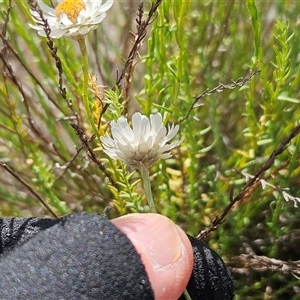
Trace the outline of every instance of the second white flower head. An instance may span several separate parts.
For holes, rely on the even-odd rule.
[[[150,115],[150,119],[139,113],[135,113],[132,118],[132,129],[129,125],[126,118],[120,117],[117,122],[112,121],[111,126],[111,131],[112,137],[108,136],[100,138],[102,142],[105,153],[114,159],[119,160],[132,167],[139,168],[141,163],[148,168],[155,164],[160,159],[166,159],[172,156],[171,155],[170,150],[178,146],[182,141],[177,141],[172,143],[168,143],[176,134],[179,129],[179,125],[169,125],[168,129],[163,125],[162,118],[160,113]]]
[[[63,36],[67,36],[75,38],[85,35],[89,32],[96,29],[98,24],[103,20],[106,15],[106,11],[112,6],[114,0],[108,0],[102,4],[102,0],[58,0],[58,6],[54,9],[49,7],[39,0],[38,3],[51,30],[50,37],[55,38],[59,38]],[[30,10],[32,15],[39,25],[29,25],[34,29],[38,30],[38,34],[42,36],[46,36],[43,25],[40,24],[41,19],[37,11]]]

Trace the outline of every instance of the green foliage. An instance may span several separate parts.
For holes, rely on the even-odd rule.
[[[42,154],[38,152],[33,152],[28,159],[29,163],[32,167],[32,171],[35,176],[32,181],[37,183],[38,190],[45,194],[47,198],[46,199],[48,203],[52,206],[57,209],[59,215],[64,215],[70,212],[66,205],[66,203],[58,199],[58,198],[54,193],[54,189],[53,187],[55,183],[56,177],[52,172],[53,166],[49,165],[48,167],[43,160]]]
[[[166,124],[176,123],[180,125],[179,135],[183,140],[181,146],[173,150],[171,159],[160,161],[149,170],[153,196],[158,212],[169,217],[191,235],[196,235],[208,227],[230,202],[230,190],[235,196],[242,190],[248,179],[255,175],[272,153],[299,123],[299,85],[300,81],[299,54],[300,33],[297,21],[298,1],[186,1],[164,0],[158,8],[142,44],[131,68],[127,68],[123,80],[118,81],[133,43],[129,32],[135,32],[136,5],[133,9],[124,2],[116,2],[99,28],[87,37],[90,79],[89,83],[88,104],[93,114],[98,135],[109,134],[109,122],[138,110],[147,115],[160,111]],[[56,58],[44,37],[40,37],[26,24],[32,21],[27,2],[17,1],[9,11],[10,1],[4,0],[0,15],[3,22],[2,34],[0,96],[0,160],[8,165],[23,179],[60,215],[78,211],[101,212],[113,202],[114,208],[109,216],[113,217],[132,212],[144,212],[149,211],[139,173],[107,157],[98,138],[93,138],[95,131],[90,126],[82,100],[84,83],[80,50],[76,41],[64,38],[53,41],[58,53]],[[233,271],[237,299],[299,299],[299,281],[291,272],[271,271],[271,265],[264,270],[243,262],[241,254],[253,253],[284,261],[299,261],[299,209],[293,206],[299,202],[299,137],[296,136],[264,174],[263,181],[259,181],[243,201],[238,202],[226,217],[226,221],[209,238],[208,243],[222,256]],[[50,214],[20,182],[1,169],[0,182],[0,216],[40,216]],[[248,75],[251,70],[261,70],[260,75],[234,88],[228,88],[230,83]],[[195,97],[224,83],[225,89],[205,95],[194,105]],[[152,2],[145,4],[146,14]],[[59,63],[64,71],[59,74]],[[77,125],[79,129],[75,130],[70,124]]]

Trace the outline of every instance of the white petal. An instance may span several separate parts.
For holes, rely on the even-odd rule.
[[[67,29],[63,30],[58,29],[56,30],[51,30],[50,36],[53,38],[59,38],[65,35],[68,31]]]
[[[167,131],[165,127],[162,127],[157,133],[155,137],[155,139],[154,143],[156,144],[160,144],[164,141],[166,133],[167,133]]]
[[[179,141],[175,142],[174,142],[170,144],[166,144],[166,145],[162,146],[157,150],[162,153],[165,152],[172,150],[173,148],[177,147],[181,144],[182,140]]]
[[[104,12],[105,12],[111,8],[113,4],[113,0],[107,0],[104,4],[98,7],[98,10],[100,10]],[[102,2],[101,0],[100,4]]]
[[[143,142],[146,146],[147,144],[148,149],[150,149],[154,147],[155,145],[155,136],[151,135],[147,135],[149,136],[145,136],[143,139]]]
[[[100,138],[101,142],[103,143],[105,147],[113,147],[115,146],[115,142],[114,141],[111,137],[107,136],[103,136],[101,137]]]
[[[89,21],[88,23],[90,17],[87,13],[85,9],[81,10],[77,18],[77,23],[80,24],[84,24],[89,25]]]
[[[67,27],[71,26],[70,27],[74,26],[74,24],[71,20],[70,21],[68,17],[65,13],[61,13],[63,14],[60,14],[59,19],[60,24]]]
[[[147,142],[142,142],[144,143],[140,143],[139,147],[138,147],[140,152],[141,152],[146,154],[151,148]]]
[[[171,153],[163,153],[165,154],[161,154],[160,158],[163,159],[167,159],[171,157],[172,157]]]
[[[152,129],[154,133],[158,132],[163,126],[164,128],[162,121],[162,117],[160,113],[158,113],[154,115],[150,115],[151,125]]]
[[[173,123],[171,127],[169,125],[168,131],[168,135],[167,133],[166,140],[170,141],[168,140],[170,140],[176,135],[179,130],[179,125],[176,125],[175,128]]]
[[[99,24],[106,16],[106,14],[104,13],[100,15],[95,17],[90,20],[90,24]]]
[[[28,23],[28,25],[32,28],[36,30],[41,30],[44,28],[42,26],[36,25],[35,25]]]
[[[141,136],[140,138],[145,140],[149,138],[148,137],[151,133],[151,125],[148,118],[146,116],[142,116],[141,124],[141,128],[140,132]]]
[[[94,14],[93,8],[93,5],[95,1],[90,1],[90,0],[88,1],[84,1],[86,4],[86,9],[85,7],[86,15],[89,16]]]
[[[44,30],[45,29],[40,29],[39,31],[38,29],[38,34],[43,37],[46,37],[47,36]]]
[[[113,137],[119,139],[123,139],[123,135],[128,140],[134,140],[134,134],[132,130],[128,124],[127,120],[123,117],[121,117],[116,124],[112,122],[111,129]]]
[[[116,149],[115,152],[118,157],[123,160],[130,159],[131,159],[133,155],[132,154],[132,153],[125,151],[121,151],[120,149]]]
[[[32,16],[36,19],[40,19],[40,16],[37,12],[30,9],[30,12]]]
[[[68,29],[68,33],[71,35],[78,32],[80,28],[78,27],[73,27],[75,28],[70,28]]]
[[[123,154],[124,158],[129,157],[130,157],[134,156],[136,151],[131,146],[130,148],[128,144],[126,145],[125,145],[118,143],[117,146],[119,151]]]
[[[135,135],[139,135],[141,131],[142,123],[142,115],[138,112],[136,113],[132,116],[132,125],[133,131]]]
[[[45,12],[47,14],[52,15],[50,16],[55,16],[55,11],[54,9],[50,7],[43,3],[45,2],[41,1],[38,1],[38,4],[44,13]]]
[[[80,29],[79,27],[78,33],[81,35],[86,35],[90,30],[90,28],[88,27],[81,27]]]
[[[103,149],[103,150],[107,155],[113,159],[117,159],[115,160],[119,159],[115,152],[111,150]]]

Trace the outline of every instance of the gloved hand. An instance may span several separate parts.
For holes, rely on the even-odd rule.
[[[187,289],[192,299],[217,300],[233,299],[233,290],[231,277],[221,258],[213,251],[199,241],[191,237],[187,237],[179,227],[165,217],[157,214],[134,214],[115,219],[111,221],[100,215],[84,213],[79,213],[58,219],[22,218],[6,218],[0,219],[0,300],[17,299],[35,300],[44,299],[179,299],[185,299],[181,294],[187,285]]]

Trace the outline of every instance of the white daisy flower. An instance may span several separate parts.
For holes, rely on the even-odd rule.
[[[126,118],[120,117],[117,122],[112,121],[111,126],[111,132],[112,136],[100,137],[103,147],[104,152],[113,159],[119,160],[130,166],[137,168],[140,168],[142,163],[147,169],[153,165],[160,159],[166,159],[171,157],[170,150],[178,146],[183,141],[181,140],[172,143],[168,143],[176,134],[179,129],[179,125],[169,125],[167,130],[163,124],[162,117],[160,113],[150,115],[150,119],[139,113],[135,113],[132,118],[132,129],[129,125]]]
[[[57,38],[64,36],[75,38],[88,34],[91,31],[96,29],[98,24],[103,20],[106,15],[106,11],[112,6],[114,0],[108,0],[102,4],[102,0],[57,0],[59,3],[55,9],[47,6],[41,1],[37,1],[43,13],[44,17],[47,21],[51,30],[50,37]],[[34,29],[38,30],[38,34],[42,36],[46,36],[43,24],[42,26],[40,16],[38,12],[30,9],[31,14],[37,22],[37,25],[28,24]]]

